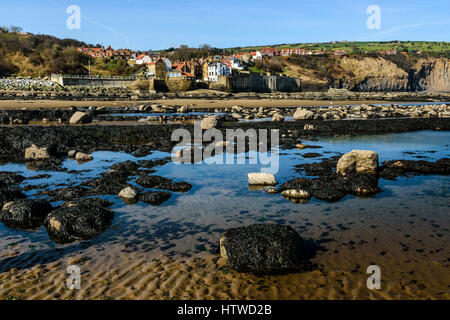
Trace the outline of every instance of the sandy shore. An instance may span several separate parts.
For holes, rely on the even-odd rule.
[[[376,257],[376,262],[382,269],[382,290],[370,290],[365,286],[368,275],[366,269],[374,257],[372,253],[393,240],[380,238],[378,242],[362,246],[339,246],[339,254],[336,254],[337,246],[327,246],[327,249],[311,261],[319,266],[312,271],[286,275],[259,277],[249,274],[233,272],[224,265],[220,256],[204,253],[188,258],[173,259],[163,256],[156,258],[141,252],[129,250],[119,244],[109,246],[107,250],[101,244],[76,252],[51,256],[44,250],[24,254],[20,253],[27,244],[23,243],[2,252],[0,259],[4,265],[0,274],[0,299],[192,299],[370,299],[450,299],[448,287],[450,280],[449,265],[444,260],[433,258],[418,254],[415,250],[403,251],[400,246],[391,246],[388,254]],[[81,268],[81,290],[68,290],[66,286],[67,275],[66,268],[74,263]],[[14,265],[16,259],[25,259],[30,266],[24,265],[18,268],[8,268],[9,264]],[[33,265],[33,261],[41,254],[46,254],[47,263]],[[425,252],[437,244],[429,243]],[[445,257],[445,251],[440,256]]]
[[[63,109],[69,108],[73,106],[80,107],[98,106],[113,107],[121,107],[134,106],[145,103],[151,103],[167,105],[186,105],[193,108],[223,108],[230,107],[234,105],[240,105],[246,107],[258,107],[313,106],[348,105],[384,103],[389,103],[386,101],[330,101],[326,100],[322,101],[308,100],[259,99],[226,99],[222,100],[206,99],[161,99],[159,100],[127,101],[69,101],[47,100],[0,100],[0,110],[20,109],[24,108],[31,109],[36,109],[43,108],[54,109],[58,108]]]

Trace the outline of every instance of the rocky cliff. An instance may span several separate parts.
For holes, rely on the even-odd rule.
[[[329,77],[329,85],[333,88],[343,88],[355,91],[377,92],[396,91],[441,91],[450,92],[450,66],[449,59],[443,58],[434,58],[420,59],[410,66],[399,64],[381,57],[374,58],[368,57],[361,59],[350,57],[343,57],[339,63],[342,73]]]
[[[410,89],[413,91],[450,91],[450,59],[441,58],[439,59],[435,59],[419,60],[413,68],[410,74]]]

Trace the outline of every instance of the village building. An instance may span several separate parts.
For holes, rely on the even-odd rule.
[[[234,57],[228,57],[223,60],[223,61],[230,69],[243,70],[244,70],[244,66],[240,60]]]
[[[136,64],[138,65],[147,64],[153,62],[153,61],[151,57],[147,55],[142,54],[140,55],[136,58]]]
[[[263,57],[261,52],[259,51],[254,51],[250,53],[251,55],[251,60],[255,61],[258,60],[262,60],[262,56]]]
[[[334,53],[334,55],[338,56],[342,56],[348,53],[344,50],[336,50]]]
[[[147,64],[147,76],[156,78],[157,79],[165,79],[169,71],[172,71],[172,64],[170,60],[166,58],[162,58],[164,59],[159,59],[155,61],[151,62]]]
[[[261,52],[262,56],[278,56],[279,54],[277,49],[274,49],[269,47],[265,47],[261,49]]]
[[[216,82],[218,81],[218,77],[222,76],[229,77],[231,74],[231,69],[226,63],[222,62],[214,62],[209,64],[208,65],[208,69],[207,74],[204,78],[205,81]]]

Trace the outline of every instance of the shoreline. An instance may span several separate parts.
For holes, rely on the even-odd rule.
[[[229,108],[235,105],[239,105],[245,108],[266,107],[292,107],[315,106],[331,106],[354,105],[368,104],[395,103],[420,103],[424,101],[394,101],[372,100],[346,100],[342,101],[328,100],[301,100],[267,99],[227,99],[223,100],[211,99],[157,99],[155,100],[117,101],[78,101],[56,100],[0,100],[0,110],[18,110],[25,108],[32,110],[41,108],[46,109],[69,109],[74,106],[78,108],[89,107],[115,107],[122,108],[149,103],[160,104],[170,106],[175,106],[186,105],[193,109],[222,109]],[[436,102],[437,105],[442,102]]]

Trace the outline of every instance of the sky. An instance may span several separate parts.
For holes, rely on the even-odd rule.
[[[185,45],[197,47],[204,43],[220,48],[291,43],[323,42],[347,40],[352,41],[426,40],[431,41],[450,41],[450,0],[351,0],[295,0],[235,0],[219,1],[213,0],[175,1],[161,0],[157,1],[131,0],[60,0],[0,0],[0,25],[19,26],[25,31],[40,34],[48,34],[63,38],[72,38],[92,44],[110,45],[114,48],[128,48],[136,50],[156,50]],[[74,11],[67,13],[67,8],[72,5],[78,6],[80,13],[80,24],[78,29],[73,15]],[[374,18],[374,11],[367,12],[368,6],[378,6],[380,14]],[[368,27],[367,20],[372,22]]]

